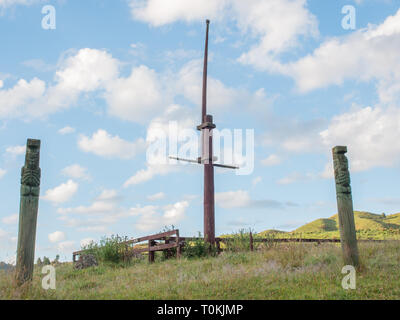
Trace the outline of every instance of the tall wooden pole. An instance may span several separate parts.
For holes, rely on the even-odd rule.
[[[39,199],[41,170],[39,166],[40,154],[40,140],[28,139],[27,142],[25,164],[22,168],[21,173],[20,207],[19,216],[19,225],[16,268],[16,280],[19,285],[31,280],[33,275],[35,248],[36,230]]]
[[[348,161],[346,156],[347,150],[347,146],[337,146],[332,149],[333,157],[334,171],[336,187],[337,202],[341,243],[343,253],[344,261],[347,265],[351,265],[355,267],[359,267],[359,260],[354,217],[353,206],[350,182],[350,176],[348,168]]]
[[[214,188],[214,177],[213,154],[212,144],[213,145],[212,131],[216,126],[214,125],[212,116],[207,114],[207,77],[208,55],[208,41],[209,25],[210,21],[206,19],[206,27],[205,50],[204,55],[203,76],[202,99],[202,119],[201,117],[202,124],[197,128],[201,130],[202,140],[202,154],[201,163],[204,163],[204,234],[205,240],[211,244],[215,244],[215,211]]]

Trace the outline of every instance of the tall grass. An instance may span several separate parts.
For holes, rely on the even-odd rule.
[[[344,276],[341,272],[343,265],[340,245],[328,243],[319,245],[314,243],[280,243],[270,248],[260,248],[253,252],[238,252],[226,251],[216,257],[170,259],[166,261],[150,264],[146,260],[124,268],[116,268],[106,264],[82,270],[74,270],[71,263],[65,263],[56,267],[57,290],[42,290],[41,283],[43,276],[40,268],[35,268],[33,281],[31,286],[20,288],[13,285],[13,281],[10,273],[0,272],[0,299],[184,299],[396,299],[400,299],[400,243],[359,243],[360,258],[363,267],[357,273],[356,290],[344,290],[341,285]]]
[[[122,237],[118,235],[112,235],[109,237],[103,237],[98,243],[92,242],[81,248],[86,252],[83,254],[89,254],[93,255],[96,259],[98,263],[114,264],[118,265],[130,262],[130,258],[129,253],[130,246],[125,243],[128,239],[128,237]]]

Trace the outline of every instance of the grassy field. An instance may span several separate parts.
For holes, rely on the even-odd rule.
[[[11,273],[0,272],[0,299],[400,299],[400,243],[395,242],[386,243],[360,243],[359,248],[362,265],[357,274],[356,290],[344,290],[341,285],[342,280],[345,275],[341,274],[342,265],[340,245],[334,244],[315,244],[283,243],[260,247],[255,252],[226,252],[217,257],[211,257],[192,259],[171,259],[163,261],[158,256],[156,263],[149,265],[146,260],[139,260],[128,265],[119,267],[103,265],[82,270],[74,270],[69,262],[56,267],[57,277],[57,289],[47,291],[41,288],[42,276],[39,269],[35,270],[34,278],[31,287],[16,288]]]

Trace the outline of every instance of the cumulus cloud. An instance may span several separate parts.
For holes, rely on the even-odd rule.
[[[73,195],[77,192],[78,188],[78,184],[72,180],[68,180],[67,182],[60,185],[52,189],[47,190],[45,194],[42,198],[55,204],[60,204],[66,202],[71,199]]]
[[[302,182],[312,180],[318,178],[318,174],[308,173],[303,174],[303,173],[294,172],[288,176],[280,179],[276,182],[279,184],[285,185],[294,183],[298,182]]]
[[[5,8],[17,5],[30,5],[36,2],[42,1],[40,0],[0,0],[0,8]]]
[[[131,75],[127,78],[119,78],[108,85],[105,97],[109,107],[108,112],[112,115],[135,122],[144,123],[162,110],[169,101],[162,89],[159,77],[156,72],[143,65],[132,69]]]
[[[350,165],[352,171],[360,171],[369,169],[378,166],[389,167],[398,164],[398,160],[400,156],[400,147],[397,142],[400,138],[400,110],[396,108],[366,107],[344,113],[333,118],[327,129],[319,133],[323,143],[331,148],[336,145],[344,145],[348,146],[348,154]],[[325,173],[328,174],[331,170],[328,164]]]
[[[2,223],[9,225],[13,225],[18,223],[19,216],[18,215],[18,214],[15,214],[2,218]]]
[[[69,126],[65,126],[67,127],[64,127],[58,130],[58,133],[62,135],[70,134],[75,132],[76,131],[75,128]]]
[[[20,79],[12,88],[0,90],[0,118],[11,117],[18,117],[25,114],[33,114],[32,104],[44,96],[46,88],[45,82],[37,78],[33,78],[30,82],[23,79]]]
[[[26,146],[24,145],[20,146],[13,146],[6,148],[6,152],[11,155],[16,156],[25,154],[26,150]]]
[[[74,252],[75,246],[75,241],[65,241],[58,243],[57,249],[62,253],[67,254],[72,253],[73,250]]]
[[[154,26],[159,26],[171,23],[180,20],[189,22],[195,20],[204,20],[207,18],[213,19],[218,17],[221,11],[226,6],[227,2],[226,0],[193,0],[189,2],[184,0],[172,0],[167,2],[163,0],[150,0],[146,1],[140,0],[131,0],[130,2],[131,12],[134,19],[150,23]]]
[[[271,154],[266,158],[262,160],[261,161],[262,165],[267,166],[272,166],[280,164],[282,162],[281,158],[277,155],[275,154]]]
[[[5,169],[1,169],[0,167],[0,179],[3,178],[7,171]]]
[[[160,200],[165,198],[165,194],[162,192],[157,193],[152,195],[147,196],[147,199],[151,201],[153,201]]]
[[[281,72],[294,78],[300,91],[305,92],[330,85],[340,85],[347,79],[352,79],[360,81],[378,80],[378,92],[382,101],[387,102],[393,100],[400,92],[400,88],[398,84],[400,77],[400,59],[398,55],[400,48],[400,10],[394,15],[389,17],[381,24],[376,26],[371,24],[365,29],[361,29],[342,37],[336,37],[326,40],[312,53],[296,61],[281,66]]]
[[[123,185],[125,188],[130,186],[140,184],[146,182],[150,180],[154,177],[158,175],[164,175],[169,173],[175,169],[176,169],[176,166],[168,165],[150,165],[145,169],[141,169],[135,173],[135,174],[125,181],[124,185]]]
[[[273,70],[280,66],[275,60],[275,56],[297,45],[300,37],[318,35],[318,22],[316,18],[307,8],[307,0],[254,0],[245,2],[241,0],[196,0],[192,1],[176,0],[166,2],[162,0],[131,0],[130,4],[133,19],[146,22],[154,26],[160,26],[178,21],[192,22],[197,21],[204,21],[205,17],[213,20],[234,20],[239,30],[255,38],[257,43],[247,52],[240,56],[239,61],[245,64],[251,64],[258,68]]]
[[[53,243],[56,243],[62,241],[66,239],[65,233],[61,231],[56,231],[54,232],[49,234],[48,237],[49,241]]]
[[[222,208],[228,209],[237,208],[282,208],[286,205],[295,205],[288,202],[284,203],[274,200],[267,200],[269,199],[261,200],[255,200],[251,198],[249,192],[244,190],[238,190],[236,191],[219,192],[215,194],[215,198],[216,204]]]
[[[62,170],[62,174],[68,177],[76,179],[84,179],[86,180],[90,178],[89,174],[87,172],[87,168],[85,168],[81,166],[78,164],[74,164],[66,167]]]
[[[84,135],[81,135],[78,141],[78,145],[81,150],[85,152],[93,153],[99,156],[108,157],[115,157],[123,159],[128,159],[132,158],[140,152],[143,151],[146,145],[144,139],[139,138],[134,142],[130,142],[122,139],[117,135],[113,136],[106,131],[101,129],[100,128],[97,132],[93,133],[92,137],[88,137]]]
[[[139,217],[135,225],[138,230],[145,231],[156,230],[166,226],[172,225],[176,225],[180,220],[184,219],[186,210],[189,205],[189,201],[181,201],[174,204],[168,205],[162,207],[154,206],[150,206],[131,208],[130,210],[132,215],[140,216]]]
[[[119,206],[119,203],[121,198],[115,190],[103,190],[100,195],[96,197],[90,205],[83,205],[75,207],[62,208],[58,208],[57,211],[60,215],[59,219],[65,223],[69,227],[77,228],[78,231],[99,232],[103,233],[106,232],[108,226],[116,222],[121,218],[130,216],[129,210]]]
[[[32,118],[37,117],[41,117],[69,107],[74,104],[81,94],[97,90],[102,89],[115,78],[117,77],[119,65],[118,61],[105,51],[87,48],[84,48],[62,60],[55,74],[55,80],[53,84],[46,85],[46,83],[38,78],[34,78],[30,81],[21,78],[12,88],[0,90],[0,118],[14,118],[23,116]]]

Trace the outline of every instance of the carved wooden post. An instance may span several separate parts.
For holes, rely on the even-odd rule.
[[[348,169],[348,161],[345,155],[347,148],[346,146],[337,146],[332,149],[335,179],[336,186],[337,202],[341,243],[345,263],[356,267],[359,266],[359,261],[354,216],[351,190],[350,183],[350,175]]]
[[[32,279],[34,264],[35,246],[37,219],[39,199],[41,170],[39,166],[40,152],[40,140],[27,139],[27,142],[25,164],[21,171],[20,209],[19,214],[19,225],[16,270],[16,275],[17,283],[20,285]]]

